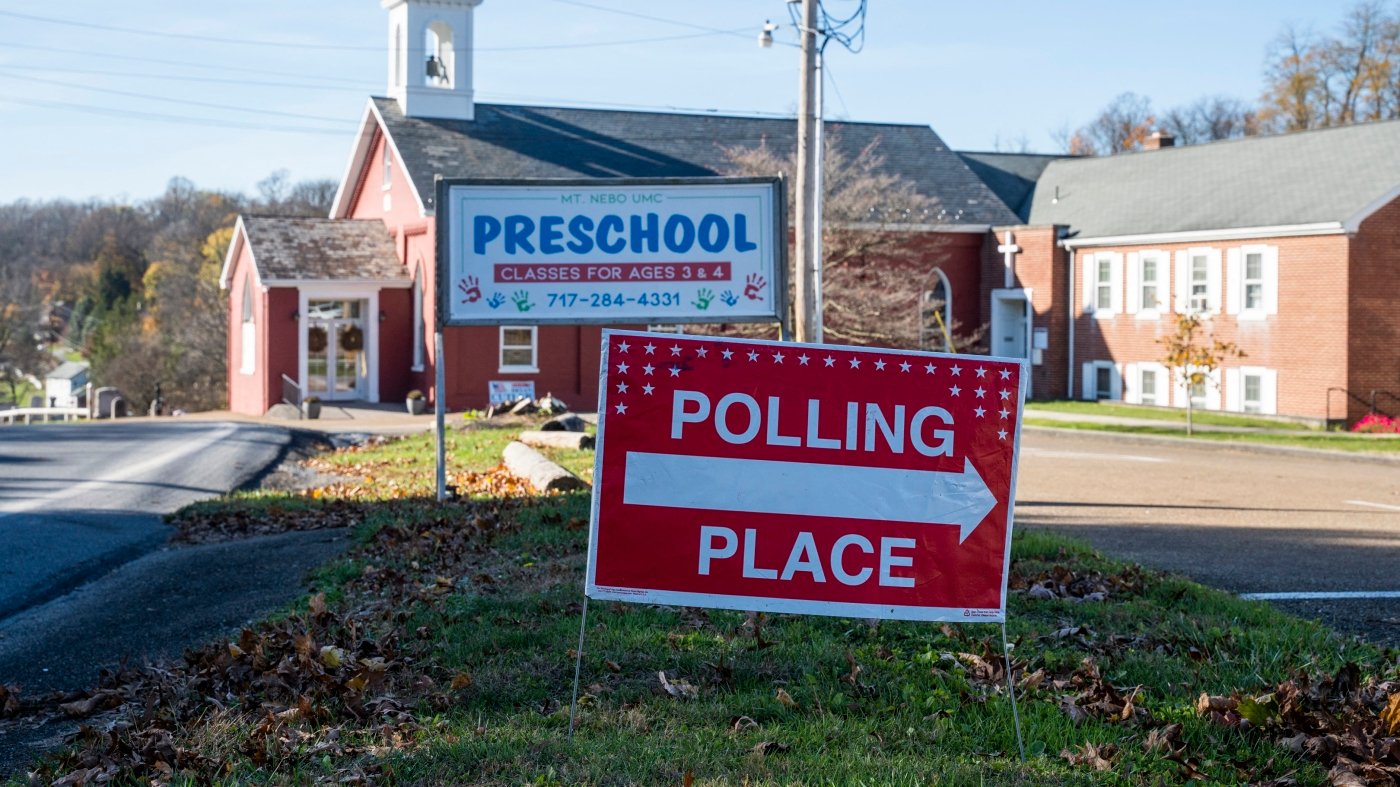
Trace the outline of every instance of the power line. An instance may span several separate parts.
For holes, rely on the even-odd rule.
[[[270,87],[327,91],[353,92],[362,94],[366,92],[364,85],[356,87],[336,85],[320,85],[316,84],[232,79],[165,74],[115,71],[99,69],[90,69],[6,64],[0,63],[0,70],[15,71],[15,70],[94,75],[100,75],[110,77],[161,80],[257,87]]]
[[[0,41],[0,47],[53,53],[95,57],[209,70],[234,72],[307,79],[357,85],[363,84],[360,80],[307,74],[289,74],[285,72],[225,65],[220,65],[126,55],[88,50],[68,49]]]
[[[278,111],[174,98],[143,93],[98,87],[38,77],[25,76],[8,73],[4,67],[0,65],[0,77],[46,84],[106,94],[228,111],[247,112],[256,114],[342,123],[347,122],[342,118]]]
[[[723,30],[674,19],[654,16],[595,4],[578,0],[554,0],[558,3],[596,10],[623,16],[664,23],[718,34],[733,35],[746,38],[750,37],[741,31],[748,30],[751,26],[737,30]]]
[[[327,129],[311,127],[270,124],[256,124],[220,119],[172,115],[70,102],[47,101],[0,95],[0,102],[54,109],[72,110],[113,117],[160,121],[180,124],[251,130],[332,135],[343,137],[345,133],[343,129]]]

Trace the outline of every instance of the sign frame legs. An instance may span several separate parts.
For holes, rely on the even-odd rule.
[[[585,593],[582,608],[578,644],[576,650],[576,659],[570,709],[568,733],[568,739],[572,741],[576,723],[576,711],[579,689],[585,639],[589,598]]]
[[[436,453],[436,501],[440,503],[447,501],[445,429],[445,359],[443,351],[443,331],[439,329],[434,332],[435,376],[435,431]]]

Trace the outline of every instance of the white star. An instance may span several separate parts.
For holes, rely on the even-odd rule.
[[[630,345],[624,341],[619,344],[617,348],[619,352],[624,353],[628,352]]]
[[[827,356],[824,360],[824,365],[827,367],[833,367],[835,360],[832,356]]]
[[[654,386],[650,384],[645,384],[642,390],[645,395],[652,395],[654,390]]]
[[[643,370],[646,375],[650,375],[654,372],[654,367],[649,364],[643,365]]]
[[[800,365],[808,365],[809,360],[809,356],[804,353],[798,357]]]
[[[960,396],[960,388],[955,385],[950,390],[951,395],[956,396]]]
[[[733,355],[733,351],[727,348],[722,351],[722,355],[725,360],[731,359]]]
[[[985,413],[985,408],[979,407],[975,408],[974,412],[977,417],[984,417]]]
[[[756,351],[751,350],[747,354],[748,359],[752,362],[758,360],[758,355]]]
[[[855,368],[859,368],[861,361],[857,358],[850,358],[850,367],[854,369]]]
[[[1001,379],[1006,380],[1010,378],[1011,374],[1010,370],[1001,370],[1000,373]]]
[[[677,365],[670,367],[670,377],[678,377],[681,371],[681,367]]]
[[[1010,394],[1010,390],[1001,390],[1000,393],[1000,397],[1004,400],[1008,398]]]
[[[615,412],[618,414],[625,414],[627,410],[627,405],[621,403],[616,404]]]
[[[910,371],[911,365],[909,362],[905,361],[900,363],[900,371],[906,373]]]
[[[984,388],[978,387],[975,391],[975,395],[979,398],[983,398],[986,392]]]
[[[708,348],[701,346],[696,350],[697,357],[701,358],[705,358],[708,352]]]
[[[998,436],[1000,440],[1005,440],[1008,434],[1006,430],[998,430]]]
[[[935,368],[932,363],[928,363],[925,367],[927,374],[931,374],[935,372]]]
[[[627,373],[629,368],[626,363],[619,363],[617,367],[619,373],[623,374]]]
[[[951,367],[951,371],[952,375],[956,376],[960,376],[961,367],[956,365]]]
[[[980,367],[975,369],[976,374],[978,378],[984,378],[987,371],[985,367]]]
[[[617,385],[617,391],[620,393],[625,393],[628,391],[628,387],[627,383],[623,382],[619,382]]]
[[[774,359],[775,363],[781,364],[784,360],[784,355],[780,352],[774,354]]]
[[[682,348],[678,345],[673,345],[670,349],[672,356],[679,356]]]
[[[654,344],[649,343],[643,347],[645,348],[646,354],[650,355],[654,353],[655,348]]]
[[[1009,411],[1004,408],[999,411],[1001,419],[1006,419],[1009,415]]]
[[[883,370],[887,364],[882,359],[877,359],[875,365],[877,370]]]

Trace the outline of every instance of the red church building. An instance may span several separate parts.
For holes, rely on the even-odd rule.
[[[1203,407],[1320,419],[1360,416],[1362,399],[1400,395],[1400,123],[1393,122],[1088,159],[953,151],[927,126],[830,122],[831,139],[853,153],[876,144],[886,170],[910,183],[939,208],[900,227],[914,249],[933,249],[909,276],[911,314],[930,293],[945,303],[945,316],[966,326],[985,326],[992,353],[1030,359],[1032,397],[1110,399],[1182,407],[1190,396]],[[261,415],[292,387],[327,400],[395,401],[414,388],[431,393],[437,359],[432,352],[436,178],[680,177],[732,174],[728,150],[762,145],[784,156],[795,146],[795,121],[726,116],[478,104],[472,98],[473,0],[383,0],[389,16],[389,96],[369,99],[331,214],[324,219],[241,216],[220,280],[229,295],[229,405],[234,411]],[[446,405],[453,409],[485,406],[490,381],[528,381],[582,408],[597,398],[599,326],[504,326],[445,330]],[[1187,310],[1208,315],[1215,334],[1238,343],[1248,353],[1207,385],[1189,391],[1167,376],[1156,340],[1170,331],[1172,314]]]

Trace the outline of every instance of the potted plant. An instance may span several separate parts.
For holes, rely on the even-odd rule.
[[[411,415],[421,415],[425,410],[426,400],[422,391],[415,389],[408,392],[406,399],[407,412]]]
[[[304,398],[302,402],[303,415],[308,419],[318,419],[321,412],[321,399],[317,396],[312,395]]]

